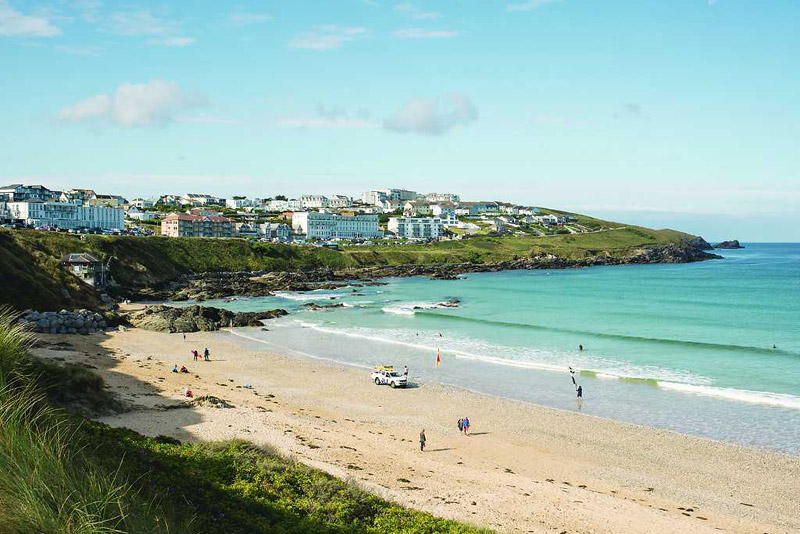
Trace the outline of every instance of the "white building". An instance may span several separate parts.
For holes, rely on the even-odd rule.
[[[458,224],[458,221],[456,213],[456,206],[453,204],[444,202],[442,203],[431,205],[431,212],[433,216],[441,219],[444,226],[454,226]]]
[[[264,210],[272,212],[299,211],[303,209],[302,203],[301,201],[292,199],[293,200],[269,200],[264,205]]]
[[[225,202],[226,207],[234,209],[238,209],[249,208],[255,207],[259,205],[254,200],[243,197],[233,197],[235,198],[227,199]]]
[[[333,195],[329,200],[328,207],[333,208],[348,208],[352,206],[353,202],[352,198],[345,195]]]
[[[291,241],[292,229],[288,224],[282,223],[263,223],[259,225],[259,227],[262,237],[269,239],[277,240],[283,242]]]
[[[302,195],[300,199],[303,209],[312,209],[325,208],[329,206],[329,199],[322,195]]]
[[[31,224],[37,227],[79,228],[124,229],[124,211],[119,208],[104,206],[87,206],[76,204],[51,201],[46,202],[35,200],[26,202],[9,202],[7,205],[12,219],[22,220],[27,224]]]
[[[442,202],[455,203],[460,201],[460,197],[458,194],[448,193],[429,193],[424,196],[426,201],[431,202],[441,203]]]
[[[205,194],[187,193],[180,198],[181,203],[195,206],[214,205],[225,205],[225,199],[220,198]]]
[[[138,208],[135,206],[131,206],[127,212],[127,216],[131,219],[142,221],[150,221],[155,220],[156,214],[152,212],[148,212]]]
[[[389,219],[388,226],[389,231],[402,238],[417,239],[428,239],[437,238],[443,234],[444,227],[441,219],[434,217],[393,217]]]
[[[377,215],[364,215],[344,216],[336,214],[311,212],[295,212],[292,218],[292,226],[295,232],[305,234],[307,239],[321,239],[344,238],[348,239],[363,238],[374,238],[382,235],[379,229]]]
[[[155,205],[155,201],[151,199],[137,198],[130,201],[130,205],[137,208],[141,209],[150,208]]]
[[[376,190],[362,192],[361,199],[362,203],[369,205],[376,205],[380,202],[387,201],[387,196],[385,192]]]

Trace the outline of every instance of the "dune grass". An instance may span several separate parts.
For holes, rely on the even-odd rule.
[[[41,364],[30,357],[31,335],[12,323],[14,315],[4,308],[0,312],[0,534],[197,534],[384,534],[485,534],[489,531],[404,508],[318,470],[243,441],[185,445],[166,437],[148,438],[130,430],[108,427],[52,406],[47,398],[74,403],[82,390],[85,402],[107,404],[101,379],[86,369]],[[65,392],[45,394],[43,385]]]

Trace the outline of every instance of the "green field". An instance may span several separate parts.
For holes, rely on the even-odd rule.
[[[174,280],[184,274],[235,271],[293,271],[326,267],[337,269],[365,266],[417,264],[474,263],[484,264],[548,254],[567,259],[582,259],[596,256],[623,257],[641,246],[677,243],[689,235],[671,230],[652,230],[640,227],[626,226],[586,233],[535,237],[483,237],[421,245],[399,245],[345,246],[339,251],[319,247],[253,242],[240,239],[223,239],[110,236],[79,236],[45,231],[0,229],[0,269],[3,279],[0,289],[0,302],[10,303],[19,309],[32,308],[41,310],[62,308],[94,307],[98,306],[98,295],[62,269],[59,264],[61,257],[72,252],[90,252],[110,265],[110,274],[123,287],[147,287]],[[69,292],[70,298],[64,297],[63,288]]]

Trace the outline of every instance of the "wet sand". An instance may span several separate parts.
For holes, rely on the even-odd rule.
[[[39,356],[89,364],[103,376],[111,390],[136,407],[132,411],[101,419],[108,424],[128,427],[148,435],[168,435],[186,441],[240,438],[274,447],[296,459],[352,481],[370,491],[413,508],[509,533],[684,533],[693,532],[787,533],[800,531],[800,459],[644,427],[479,394],[426,382],[402,391],[374,385],[364,370],[275,354],[246,345],[230,333],[167,334],[130,330],[90,336],[40,336],[44,342],[63,342],[71,345],[36,349]],[[228,401],[234,408],[197,407],[164,411],[158,405],[181,403],[187,386],[197,395],[212,395]],[[211,362],[192,362],[190,349],[211,349]],[[461,435],[455,425],[459,417],[467,415],[472,423],[470,436]],[[419,452],[418,435],[424,427],[428,439],[426,452]],[[190,374],[171,374],[173,364],[188,366]]]

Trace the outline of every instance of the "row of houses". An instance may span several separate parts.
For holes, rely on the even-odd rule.
[[[0,219],[8,221],[18,222],[38,228],[52,228],[73,229],[82,228],[102,230],[120,230],[124,228],[124,212],[118,206],[126,202],[124,198],[111,195],[102,195],[90,190],[77,190],[59,191],[51,190],[41,185],[11,184],[0,189]]]

